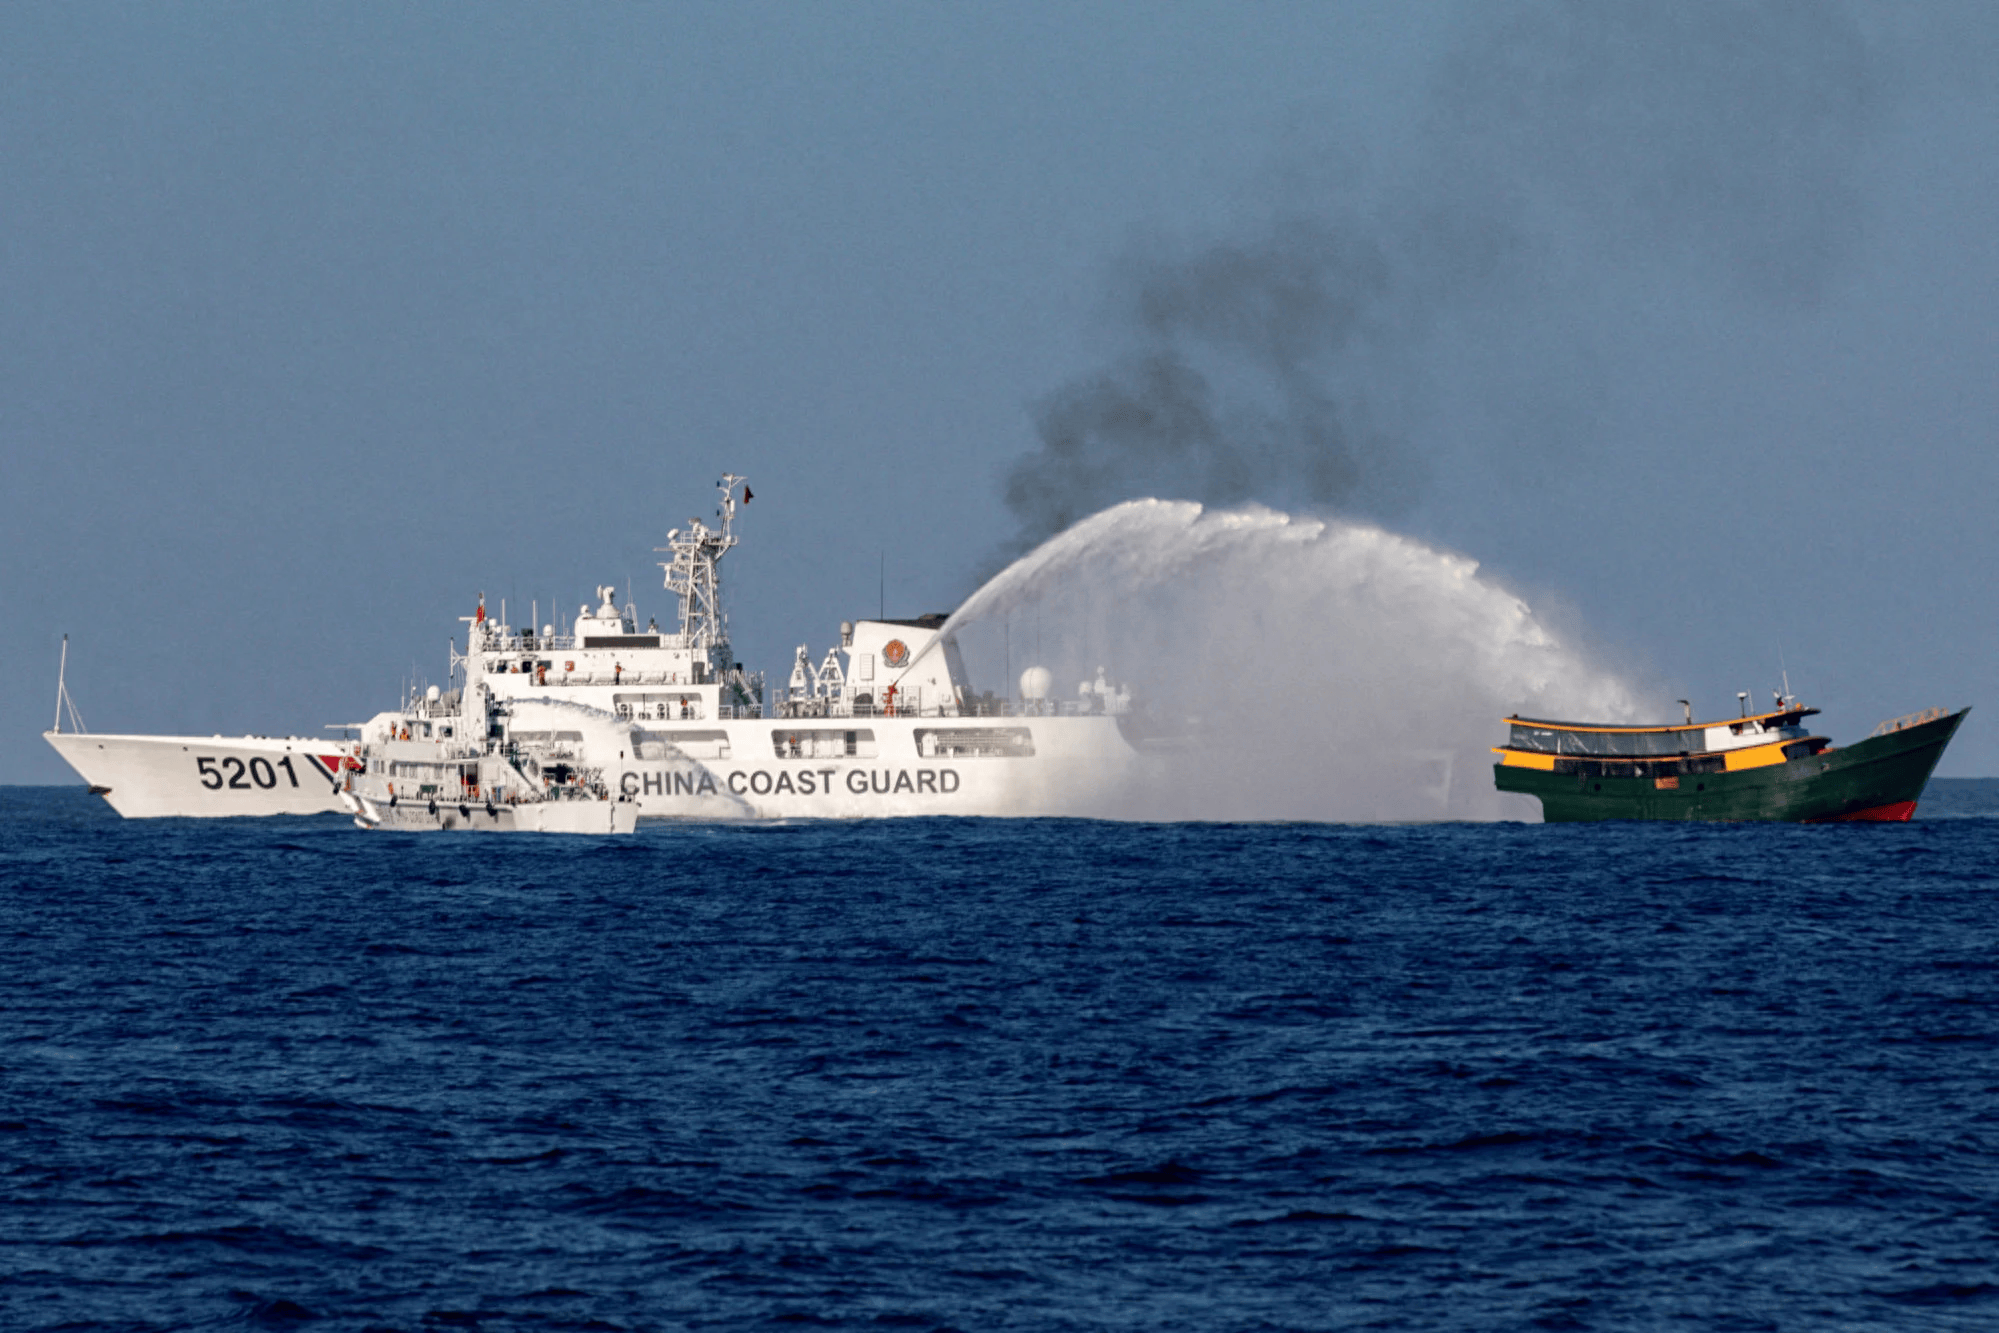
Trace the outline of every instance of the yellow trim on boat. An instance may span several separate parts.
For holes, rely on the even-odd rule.
[[[1501,766],[1507,766],[1554,771],[1556,755],[1494,748],[1493,752],[1501,756]]]
[[[1787,762],[1783,751],[1786,741],[1767,745],[1735,750],[1725,751],[1725,770],[1731,772],[1779,764]]]

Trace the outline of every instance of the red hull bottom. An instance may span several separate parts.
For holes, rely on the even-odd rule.
[[[1812,822],[1841,822],[1858,821],[1881,822],[1908,822],[1916,810],[1916,802],[1911,800],[1891,803]]]

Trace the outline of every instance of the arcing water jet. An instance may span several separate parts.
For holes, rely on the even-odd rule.
[[[1530,804],[1492,790],[1489,747],[1504,740],[1504,714],[1618,718],[1632,715],[1632,695],[1623,683],[1556,638],[1523,601],[1478,572],[1477,562],[1365,523],[1299,518],[1259,506],[1213,511],[1191,501],[1129,501],[1093,515],[1036,548],[981,587],[948,621],[979,678],[1012,680],[1030,663],[1052,668],[1058,695],[1102,669],[1131,688],[1148,728],[1175,739],[1151,752],[1135,778],[1077,813],[1144,819],[1428,820],[1538,817]]]

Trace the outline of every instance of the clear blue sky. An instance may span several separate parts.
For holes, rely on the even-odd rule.
[[[72,689],[94,730],[308,732],[385,707],[412,666],[440,678],[446,638],[475,595],[576,606],[595,583],[634,580],[642,614],[668,615],[651,552],[734,468],[757,490],[730,573],[740,655],[778,673],[802,640],[822,654],[840,618],[872,613],[883,552],[890,614],[950,609],[1019,530],[1002,492],[1054,396],[1160,342],[1131,301],[1241,254],[1290,265],[1298,228],[1360,237],[1388,273],[1351,345],[1312,344],[1312,385],[1389,445],[1351,494],[1314,498],[1295,450],[1236,491],[1279,505],[1331,503],[1468,553],[1670,700],[1690,692],[1710,712],[1776,682],[1778,657],[1840,738],[1927,704],[1981,704],[1943,771],[1999,774],[1999,638],[1993,602],[1999,330],[1999,21],[1986,6],[1789,3],[1745,23],[1732,5],[1457,5],[1386,2],[1309,6],[104,6],[24,3],[0,8],[0,598],[7,625],[0,782],[73,780],[45,744],[59,635],[72,634]],[[1202,309],[1174,337],[1223,362],[1259,341]],[[1161,465],[1144,488],[1221,500],[1211,481]],[[1212,369],[1255,402],[1268,365]]]

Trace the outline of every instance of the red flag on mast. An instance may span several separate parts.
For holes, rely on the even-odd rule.
[[[746,483],[743,498],[743,504],[746,506],[753,497],[753,493]]]

